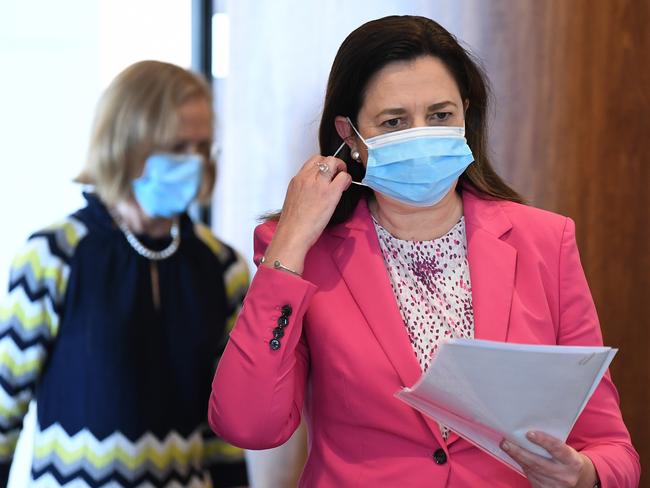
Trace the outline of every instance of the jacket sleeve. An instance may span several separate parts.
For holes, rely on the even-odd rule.
[[[603,488],[630,488],[638,486],[640,474],[639,456],[632,445],[630,436],[624,424],[620,410],[618,394],[608,372],[604,377],[576,423],[568,439],[567,443],[589,457],[595,465]],[[596,311],[580,260],[575,237],[575,226],[573,220],[567,219],[562,238],[559,259],[559,330],[558,343],[564,345],[603,345],[602,337]]]
[[[303,334],[303,318],[316,287],[311,283],[289,273],[261,266],[256,273],[215,374],[209,406],[209,419],[211,427],[220,437],[237,446],[249,449],[267,449],[284,443],[299,426],[305,393],[306,383],[309,366],[309,350]],[[255,261],[259,261],[270,241],[273,231],[270,224],[263,224],[255,230]],[[277,339],[280,347],[274,349],[269,346],[283,311],[288,323],[282,328],[283,336]]]
[[[25,415],[33,395],[35,386],[47,357],[48,350],[57,335],[69,274],[69,264],[75,246],[85,231],[81,224],[70,221],[62,225],[34,234],[12,262],[8,293],[0,305],[0,486],[6,486],[9,469]]]

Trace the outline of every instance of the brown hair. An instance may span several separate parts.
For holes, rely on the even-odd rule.
[[[131,182],[139,173],[146,157],[157,150],[168,150],[174,141],[178,122],[178,110],[185,102],[203,98],[212,106],[212,99],[209,85],[201,76],[172,64],[155,61],[142,61],[129,66],[114,79],[104,93],[97,107],[92,131],[88,156],[85,167],[75,181],[94,185],[97,193],[104,203],[111,205],[129,195]],[[213,161],[206,161],[199,198],[204,201],[209,198],[215,182],[215,167]]]
[[[376,73],[391,62],[413,60],[422,56],[432,56],[441,60],[449,70],[456,82],[462,99],[468,101],[469,105],[465,115],[466,137],[475,159],[460,177],[458,187],[472,190],[486,197],[523,203],[522,197],[499,177],[490,164],[487,145],[487,121],[489,90],[487,79],[478,63],[458,42],[454,36],[433,20],[418,16],[390,16],[368,22],[355,30],[344,40],[337,53],[330,72],[319,131],[320,152],[324,155],[332,155],[342,142],[335,128],[335,118],[340,115],[347,116],[356,124],[356,118],[362,106],[367,84]],[[360,199],[373,194],[370,189],[356,185],[351,185],[343,194],[328,225],[332,225],[348,220]],[[350,151],[347,145],[338,156],[345,162],[353,180],[359,181],[363,178],[365,169],[351,158]],[[277,219],[280,213],[269,217]]]

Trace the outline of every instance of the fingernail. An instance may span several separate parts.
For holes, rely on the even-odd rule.
[[[527,433],[527,437],[531,440],[535,440],[537,438],[537,434],[536,433],[531,431]]]
[[[508,451],[509,450],[511,446],[510,445],[507,441],[503,440],[501,444],[501,447],[504,451]]]

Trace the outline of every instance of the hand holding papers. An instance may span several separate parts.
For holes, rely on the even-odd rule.
[[[525,434],[532,429],[542,431],[560,439],[565,440],[618,350],[606,347],[526,345],[467,339],[452,339],[442,344],[437,355],[426,372],[412,388],[405,388],[395,394],[398,398],[441,423],[522,474],[521,467],[498,446],[504,438],[538,454],[549,457],[545,450],[527,440]]]

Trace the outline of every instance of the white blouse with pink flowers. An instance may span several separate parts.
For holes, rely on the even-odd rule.
[[[470,277],[467,255],[467,249],[464,216],[458,222],[446,235],[436,239],[427,241],[411,241],[399,239],[393,236],[376,221],[374,223],[394,294],[416,356],[423,371],[427,369],[438,348],[441,341],[446,338],[474,338],[474,323]]]

